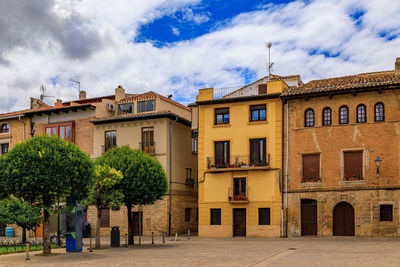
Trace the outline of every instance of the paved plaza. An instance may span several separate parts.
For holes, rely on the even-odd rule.
[[[181,236],[176,242],[168,237],[165,244],[157,237],[154,245],[150,245],[150,239],[146,238],[141,246],[137,245],[118,248],[108,248],[106,239],[103,249],[89,252],[86,246],[89,242],[85,241],[85,251],[81,253],[65,253],[65,249],[52,250],[56,255],[48,256],[41,256],[39,252],[31,253],[31,261],[25,261],[25,254],[0,255],[0,266],[74,266],[78,267],[99,266],[343,266],[400,266],[400,239],[366,238],[346,238],[342,237],[328,238],[300,238],[278,239],[246,238],[216,239],[209,239],[193,237],[190,240]]]

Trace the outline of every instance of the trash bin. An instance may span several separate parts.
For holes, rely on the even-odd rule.
[[[91,227],[90,222],[86,222],[84,226],[83,234],[84,238],[89,238],[91,234]]]
[[[120,247],[120,231],[118,226],[113,226],[111,232],[111,247]]]
[[[8,237],[14,237],[14,228],[12,227],[7,227],[5,230],[5,236]]]

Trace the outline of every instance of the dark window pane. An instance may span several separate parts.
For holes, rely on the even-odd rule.
[[[215,147],[215,164],[223,164],[230,163],[230,142],[228,141],[219,141],[214,143]]]
[[[393,205],[380,205],[380,221],[393,221]]]
[[[0,155],[3,155],[7,153],[9,149],[9,144],[7,143],[5,144],[1,144],[0,146],[1,150],[0,151]]]
[[[220,109],[215,109],[215,124],[229,124],[229,108],[222,108]]]
[[[363,152],[361,151],[353,151],[349,152],[344,152],[344,176],[345,180],[356,180],[363,179]]]
[[[357,123],[365,123],[366,121],[366,106],[364,105],[359,105],[357,108]]]
[[[385,121],[384,110],[384,105],[381,103],[377,103],[375,106],[375,122],[378,122]]]
[[[9,126],[6,122],[4,125],[3,123],[0,127],[0,133],[8,133],[9,131]]]
[[[60,126],[59,129],[59,135],[60,139],[63,139],[64,141],[65,137],[65,126]]]
[[[210,224],[213,225],[221,225],[221,209],[210,209],[210,214],[211,220]]]
[[[312,155],[303,155],[302,160],[303,161],[302,165],[303,173],[302,182],[314,182],[319,181],[320,177],[319,178],[320,170],[320,156],[319,154],[316,154]]]
[[[138,104],[138,112],[143,112],[154,111],[154,100],[149,100],[147,101],[139,101]]]
[[[314,111],[311,109],[307,109],[305,113],[305,127],[313,127],[315,123],[314,120]]]
[[[322,123],[324,126],[329,125],[333,124],[332,123],[332,113],[330,108],[324,108],[323,111],[323,123]]]
[[[109,150],[107,149],[111,149],[115,147],[116,147],[116,131],[106,131],[105,134],[105,151]]]
[[[259,225],[270,225],[270,208],[259,208]]]
[[[250,139],[250,164],[264,163],[268,163],[266,161],[266,138],[262,138],[260,139]]]
[[[125,104],[119,104],[118,107],[118,115],[131,114],[133,113],[133,103],[127,103]]]
[[[265,104],[263,105],[258,105],[250,106],[250,121],[265,121],[266,119],[266,106]]]
[[[339,120],[339,124],[347,124],[349,122],[348,117],[348,108],[346,106],[342,106],[339,111],[339,116],[340,116]]]

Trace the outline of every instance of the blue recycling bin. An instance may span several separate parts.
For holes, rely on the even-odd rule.
[[[66,239],[66,252],[81,252],[83,247],[83,205],[74,202],[74,205],[69,205],[62,209],[61,214],[61,219],[62,227],[61,229],[62,233]]]

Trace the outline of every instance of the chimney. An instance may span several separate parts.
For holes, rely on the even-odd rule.
[[[115,99],[116,101],[120,101],[121,99],[125,98],[125,89],[120,85],[119,84],[118,88],[115,89]]]
[[[57,99],[56,102],[57,103],[62,103],[62,100],[61,99]]]
[[[86,98],[86,91],[80,91],[79,94],[79,100],[85,100]]]
[[[397,59],[396,57],[395,68],[395,74],[400,74],[400,57],[398,57]]]

